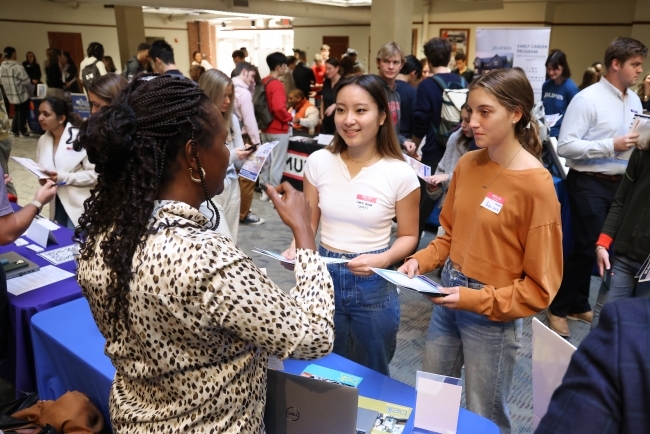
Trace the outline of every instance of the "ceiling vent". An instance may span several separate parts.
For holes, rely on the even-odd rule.
[[[249,1],[247,0],[233,0],[233,6],[236,7],[249,7]]]

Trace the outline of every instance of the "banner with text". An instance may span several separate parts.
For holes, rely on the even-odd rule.
[[[541,101],[541,88],[546,76],[546,70],[545,63],[549,52],[550,28],[541,27],[539,28],[477,28],[476,55],[474,61],[475,77],[494,69],[518,67],[522,68],[526,74],[532,86],[535,96],[535,101]]]

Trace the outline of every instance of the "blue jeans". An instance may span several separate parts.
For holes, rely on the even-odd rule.
[[[593,311],[593,319],[591,325],[592,330],[597,326],[602,308],[606,303],[631,297],[649,297],[650,295],[647,290],[643,290],[634,277],[641,267],[642,263],[637,262],[623,255],[613,256],[611,263],[611,270],[612,274],[609,289],[605,285],[601,285]]]
[[[486,316],[471,312],[450,309],[442,306],[435,305],[426,338],[423,370],[432,373],[460,378],[462,365],[465,364],[465,386],[467,409],[488,418],[498,425],[502,433],[510,433],[511,429],[509,411],[507,402],[515,364],[517,349],[521,347],[522,327],[522,319],[506,322],[491,321]],[[461,286],[479,290],[485,285],[466,276],[452,267],[451,261],[447,259],[442,272],[442,286],[447,287]]]
[[[335,338],[333,352],[385,375],[389,375],[389,364],[395,352],[397,333],[400,321],[400,303],[395,286],[376,274],[366,277],[356,276],[347,268],[346,264],[327,265],[334,284],[335,298]],[[319,252],[322,257],[344,258],[351,259],[362,254],[338,253],[330,251],[320,245]],[[386,248],[366,253],[371,254],[385,252]]]

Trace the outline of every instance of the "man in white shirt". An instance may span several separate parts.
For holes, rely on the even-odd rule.
[[[28,87],[30,80],[26,71],[22,65],[16,61],[17,56],[16,51],[13,47],[5,47],[4,52],[5,59],[0,65],[0,77],[7,97],[10,103],[14,105],[15,109],[15,115],[12,122],[12,134],[17,137],[21,134],[28,137],[27,126],[27,119],[29,111],[30,91]]]
[[[621,180],[624,175],[631,150],[639,137],[638,133],[627,133],[634,114],[643,112],[641,102],[636,93],[627,89],[636,84],[649,50],[638,40],[620,37],[611,43],[605,53],[606,73],[599,82],[585,89],[576,95],[568,106],[560,132],[558,144],[558,154],[567,159],[567,164],[570,168],[566,181],[572,215],[574,242],[573,250],[566,256],[562,285],[548,310],[549,326],[561,336],[570,337],[566,318],[591,323],[593,315],[588,299],[591,273],[596,258],[595,245]]]

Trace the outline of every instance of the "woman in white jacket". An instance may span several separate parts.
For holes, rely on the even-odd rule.
[[[90,191],[96,184],[98,178],[93,166],[89,161],[85,150],[75,151],[73,145],[78,129],[71,124],[72,118],[67,103],[58,97],[48,97],[39,105],[39,122],[41,127],[45,132],[39,140],[36,152],[36,161],[44,167],[51,180],[59,186],[55,199],[50,206],[50,219],[73,230],[77,225],[83,210],[83,202],[90,197]],[[38,181],[43,185],[46,179]]]
[[[213,199],[224,215],[233,241],[237,242],[238,229],[240,221],[240,209],[241,199],[240,188],[238,180],[237,169],[241,168],[244,159],[248,157],[250,153],[245,148],[238,119],[233,112],[234,106],[234,92],[232,80],[222,71],[216,69],[212,69],[202,74],[198,84],[223,115],[225,125],[229,133],[227,137],[226,145],[230,152],[230,163],[227,170],[224,191]]]

